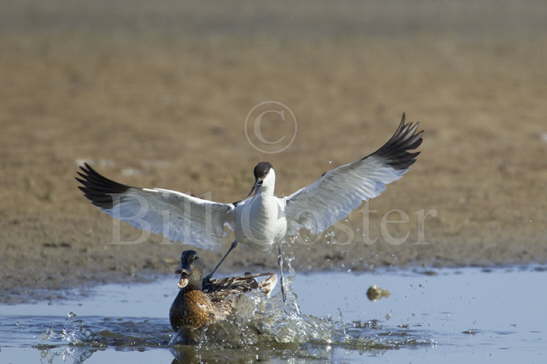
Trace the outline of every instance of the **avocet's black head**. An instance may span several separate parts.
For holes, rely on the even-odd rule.
[[[251,196],[256,194],[262,186],[264,180],[267,176],[273,169],[272,165],[268,162],[260,162],[255,166],[253,171],[255,179],[255,182],[248,196]]]
[[[254,168],[254,173],[255,179],[264,179],[272,167],[272,166],[269,162],[265,161],[266,162],[261,162],[257,164]]]

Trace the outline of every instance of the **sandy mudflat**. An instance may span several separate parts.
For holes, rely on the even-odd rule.
[[[135,280],[174,269],[182,247],[153,236],[138,244],[119,245],[112,219],[92,207],[80,194],[73,179],[78,161],[89,160],[103,174],[130,185],[171,188],[224,201],[239,200],[250,191],[252,165],[261,160],[270,160],[277,169],[279,194],[286,194],[313,181],[325,170],[373,151],[391,135],[403,111],[426,130],[422,156],[407,175],[370,203],[368,224],[363,222],[363,210],[357,211],[335,231],[310,242],[292,245],[296,269],[369,269],[380,266],[429,265],[448,266],[547,262],[547,23],[547,5],[538,0],[520,8],[504,2],[485,1],[478,5],[429,5],[416,1],[401,1],[386,8],[375,2],[346,2],[334,8],[329,2],[300,2],[297,6],[279,3],[257,7],[255,2],[210,6],[191,3],[131,1],[131,5],[72,1],[26,1],[0,5],[0,249],[0,301],[18,302],[36,294],[35,288],[63,288],[89,282]],[[292,145],[281,153],[263,154],[248,143],[244,131],[245,118],[254,105],[270,100],[283,102],[295,114],[298,130]],[[276,264],[274,257],[241,249],[227,261],[226,270],[258,269]],[[409,215],[409,222],[388,225],[390,235],[409,238],[396,245],[382,233],[382,217],[395,208]],[[268,139],[277,139],[288,132],[272,123],[263,126]],[[138,231],[122,225],[121,239],[127,241],[138,235]],[[220,253],[202,253],[211,263]],[[370,226],[367,241],[361,235]],[[423,225],[418,218],[428,213]]]

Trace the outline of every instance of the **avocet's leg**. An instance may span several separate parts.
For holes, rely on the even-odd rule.
[[[280,285],[282,296],[283,301],[285,304],[286,300],[285,283],[283,267],[284,263],[284,261],[281,249],[281,243],[278,243],[278,264],[280,272]]]
[[[221,265],[232,250],[236,248],[238,244],[237,240],[234,240],[228,250],[215,267],[208,275],[203,278],[203,283],[205,283],[209,282],[212,277],[216,272]]]

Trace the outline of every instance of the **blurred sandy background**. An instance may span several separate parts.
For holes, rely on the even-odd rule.
[[[270,160],[277,169],[279,194],[286,194],[315,180],[324,170],[374,151],[392,134],[404,110],[410,120],[421,120],[425,134],[422,154],[410,173],[371,203],[371,235],[379,236],[379,219],[393,207],[409,213],[410,222],[391,226],[393,236],[411,235],[403,245],[388,244],[380,237],[375,244],[365,244],[361,238],[362,212],[357,212],[343,225],[352,226],[356,234],[352,244],[339,244],[329,233],[313,244],[293,247],[297,269],[370,269],[378,266],[421,265],[485,265],[547,261],[547,3],[543,1],[310,1],[223,1],[215,2],[183,1],[30,0],[0,3],[0,286],[3,300],[22,300],[31,288],[59,288],[87,282],[139,279],[150,273],[173,271],[182,246],[165,244],[156,236],[139,245],[112,245],[113,220],[92,207],[80,194],[73,179],[78,161],[87,160],[107,176],[131,185],[164,187],[208,196],[221,201],[236,201],[247,194],[252,180],[251,169],[259,160]],[[268,155],[255,150],[245,139],[244,120],[254,105],[267,100],[281,101],[291,109],[299,123],[296,139],[285,152]],[[224,268],[240,270],[274,265],[275,257],[239,250]],[[437,216],[425,219],[425,243],[418,242],[416,211],[437,210]],[[284,133],[272,122],[264,126],[268,138],[275,139]],[[139,232],[124,226],[123,238],[135,237]],[[203,253],[212,262],[214,253]]]

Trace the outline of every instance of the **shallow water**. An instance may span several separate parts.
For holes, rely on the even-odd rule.
[[[177,291],[175,277],[149,284],[107,285],[95,288],[90,294],[69,301],[7,306],[0,306],[0,363],[79,363],[138,363],[142,362],[173,363],[229,361],[246,362],[260,361],[283,362],[289,359],[299,363],[334,362],[383,362],[396,361],[429,363],[502,361],[545,362],[547,351],[547,292],[544,288],[547,280],[547,272],[543,269],[502,268],[485,271],[480,269],[440,270],[433,272],[404,271],[354,274],[350,273],[319,273],[295,276],[292,290],[297,294],[302,316],[293,311],[288,315],[281,309],[278,295],[252,320],[224,325],[205,334],[207,343],[195,346],[169,346],[172,335],[167,318],[168,309]],[[374,284],[391,291],[391,296],[372,302],[367,299],[366,289]]]

